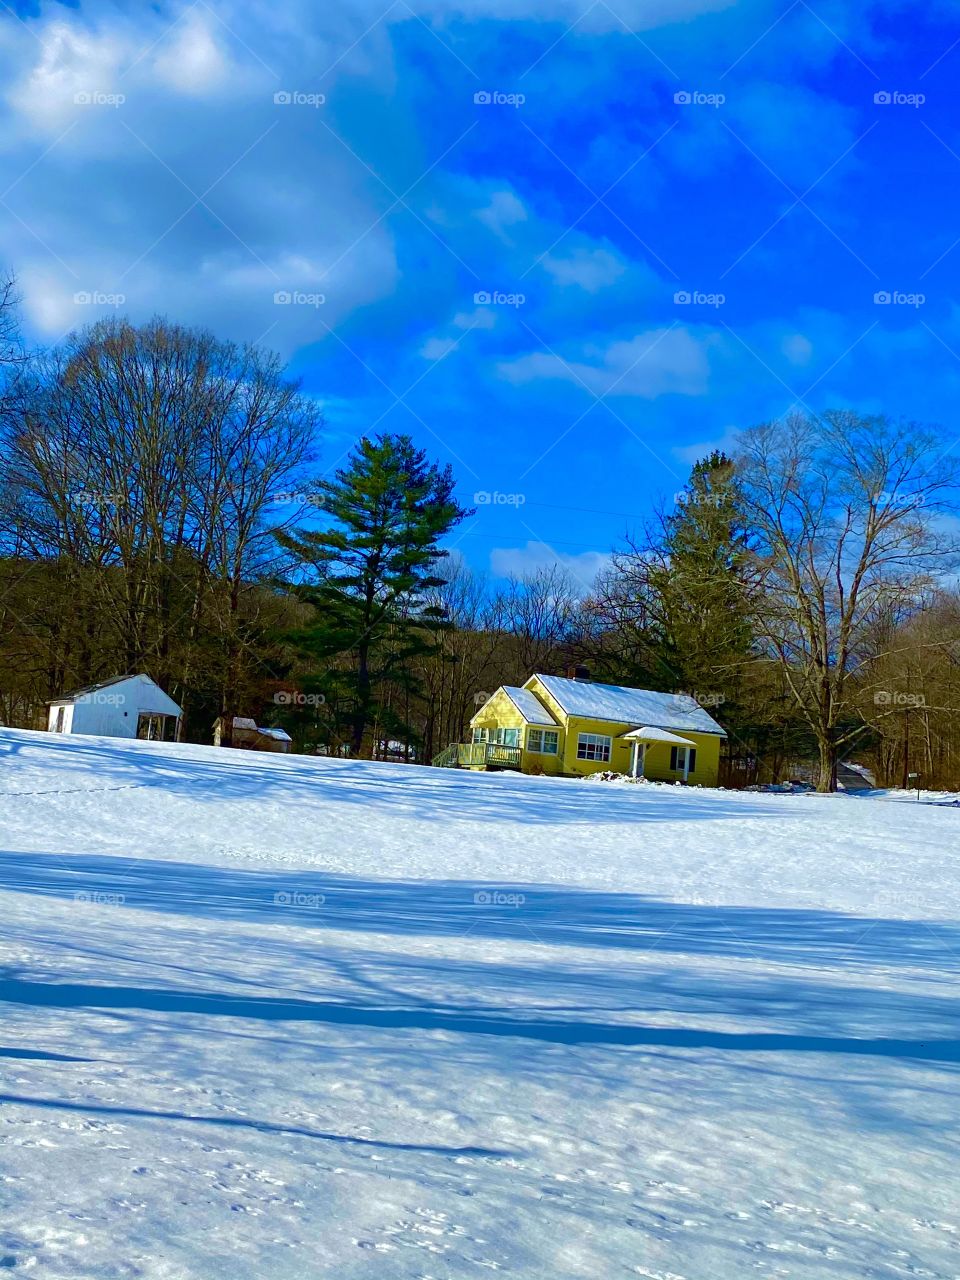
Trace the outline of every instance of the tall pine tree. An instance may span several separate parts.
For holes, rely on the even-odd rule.
[[[662,521],[662,535],[647,564],[647,582],[654,598],[660,660],[680,687],[703,694],[712,692],[735,700],[742,668],[751,651],[752,636],[748,616],[748,543],[738,499],[736,475],[732,462],[722,453],[716,452],[695,464],[682,501]]]
[[[441,611],[429,603],[429,593],[443,583],[435,568],[448,553],[438,546],[443,537],[470,513],[455,500],[452,469],[430,462],[407,435],[386,434],[360,440],[344,466],[320,485],[315,502],[333,521],[327,529],[276,535],[296,557],[309,579],[298,591],[315,609],[315,621],[290,638],[316,671],[315,688],[322,690],[339,712],[352,754],[361,755],[372,730],[409,739],[410,731],[405,712],[416,692],[412,660],[430,646],[432,634],[445,625]]]

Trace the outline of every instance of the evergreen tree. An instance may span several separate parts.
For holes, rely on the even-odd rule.
[[[442,584],[435,567],[447,554],[437,543],[470,513],[453,497],[454,481],[451,468],[431,463],[408,436],[387,434],[359,440],[345,467],[320,484],[315,502],[333,520],[330,528],[277,534],[282,544],[295,556],[311,580],[300,586],[300,595],[315,607],[315,620],[291,638],[317,672],[313,685],[337,710],[346,730],[344,737],[353,754],[360,754],[372,728],[380,735],[410,737],[408,709],[416,692],[413,659],[430,646],[434,633],[445,625],[441,610],[430,602],[430,593]]]
[[[661,663],[674,674],[679,686],[702,694],[714,691],[726,697],[735,696],[739,674],[750,653],[752,637],[748,614],[748,542],[739,503],[735,469],[730,459],[717,451],[695,464],[683,498],[674,512],[663,517],[661,538],[648,567],[647,580],[655,598]]]

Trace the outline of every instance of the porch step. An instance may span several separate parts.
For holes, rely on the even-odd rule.
[[[455,768],[459,767],[458,757],[459,751],[459,744],[454,743],[450,745],[433,758],[431,763],[435,767],[450,767]]]

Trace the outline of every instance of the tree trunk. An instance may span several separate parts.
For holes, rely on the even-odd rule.
[[[822,735],[818,739],[819,761],[819,773],[817,787],[818,792],[829,793],[837,792],[837,784],[838,751],[836,746],[830,738]]]
[[[907,789],[909,785],[910,759],[910,731],[909,712],[905,707],[904,714],[903,751],[902,784],[903,789]]]
[[[355,757],[359,757],[362,751],[364,736],[369,715],[370,705],[371,685],[369,669],[369,647],[364,645],[359,648],[358,659],[357,686],[357,703],[352,725],[351,754]]]

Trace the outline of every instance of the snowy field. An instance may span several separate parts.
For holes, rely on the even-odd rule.
[[[960,808],[900,798],[785,796],[605,785],[0,731],[0,1273],[54,1280],[310,1280],[314,1277],[443,1280],[500,1275],[532,1280],[700,1280],[960,1277],[960,994]]]

